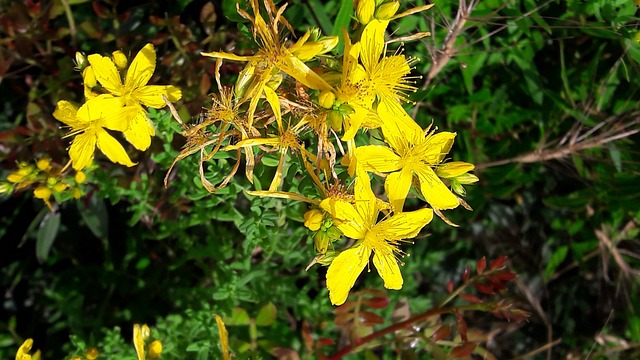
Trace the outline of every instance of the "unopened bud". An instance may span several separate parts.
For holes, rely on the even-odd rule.
[[[34,196],[37,198],[44,200],[48,200],[52,194],[52,191],[46,186],[42,185],[37,187],[34,191]]]
[[[476,167],[472,164],[464,162],[457,161],[455,162],[451,162],[445,163],[439,166],[436,170],[437,175],[442,178],[454,178],[474,169]]]
[[[324,216],[321,210],[315,209],[311,209],[304,214],[304,223],[305,227],[306,227],[312,231],[318,231],[322,224]]]
[[[398,10],[400,5],[399,1],[393,1],[384,3],[377,8],[374,15],[376,19],[381,20],[389,20],[395,15]]]
[[[75,175],[75,180],[77,184],[83,184],[86,180],[86,174],[82,171],[77,171]]]
[[[319,105],[326,109],[330,109],[333,107],[335,100],[335,95],[332,91],[328,90],[325,90],[320,93],[318,97],[318,101]]]
[[[99,351],[94,347],[90,347],[85,353],[85,357],[89,360],[93,360],[97,359],[99,355]]]
[[[356,7],[356,16],[358,20],[361,24],[365,25],[369,23],[373,17],[375,9],[375,0],[358,0]]]
[[[159,340],[155,340],[149,345],[148,356],[151,358],[159,358],[163,350],[161,341]]]
[[[112,55],[113,61],[118,69],[121,70],[125,69],[127,66],[127,58],[122,51],[118,50],[112,53]]]
[[[45,171],[49,169],[50,167],[50,163],[51,163],[50,159],[44,158],[40,159],[39,159],[36,164],[37,168],[43,171]]]

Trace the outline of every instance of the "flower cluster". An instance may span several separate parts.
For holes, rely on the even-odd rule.
[[[14,171],[7,176],[7,182],[0,183],[0,193],[9,193],[22,190],[26,188],[33,188],[34,197],[42,199],[49,208],[53,211],[53,206],[50,200],[52,196],[58,203],[70,198],[78,199],[84,194],[81,186],[86,180],[86,174],[82,171],[77,171],[73,177],[65,174],[63,169],[58,168],[49,158],[42,158],[37,160],[35,166],[26,162],[18,163],[18,169]]]
[[[68,136],[73,137],[69,151],[74,170],[81,170],[92,163],[96,146],[112,162],[130,166],[135,165],[120,142],[108,130],[121,132],[125,140],[137,149],[144,151],[150,146],[151,137],[155,135],[154,126],[147,117],[146,107],[161,108],[166,106],[163,96],[173,102],[178,101],[181,97],[181,91],[173,86],[147,85],[155,70],[156,58],[153,44],[148,44],[141,49],[128,67],[126,56],[120,51],[114,52],[110,58],[96,53],[85,58],[81,53],[76,55],[77,66],[82,73],[86,101],[79,107],[66,100],[59,101],[53,115],[57,119],[67,125],[70,129]]]
[[[428,9],[431,5],[417,7],[398,14],[400,3],[395,0],[358,0],[355,5],[356,23],[351,34],[344,29],[341,36],[323,36],[318,29],[310,29],[295,42],[286,40],[285,31],[293,33],[293,29],[283,15],[286,5],[277,8],[272,0],[264,0],[267,17],[261,16],[259,0],[250,0],[252,14],[238,8],[239,14],[251,22],[254,40],[260,48],[253,54],[210,52],[201,55],[216,59],[216,78],[220,93],[213,95],[213,104],[201,121],[195,124],[183,125],[186,144],[174,163],[192,154],[200,153],[200,176],[204,187],[213,192],[226,185],[239,169],[244,153],[245,175],[250,182],[254,182],[254,168],[266,153],[276,153],[279,159],[268,190],[249,191],[254,196],[283,198],[307,202],[311,206],[305,217],[305,225],[312,231],[317,255],[314,261],[328,266],[327,282],[331,303],[338,305],[344,303],[352,286],[371,258],[387,289],[400,289],[403,283],[398,260],[403,254],[399,244],[417,236],[424,226],[432,220],[434,213],[450,223],[441,211],[468,205],[459,197],[465,194],[463,185],[477,182],[477,177],[468,172],[475,168],[471,163],[448,161],[447,155],[452,147],[456,134],[418,125],[403,107],[414,88],[411,73],[415,59],[404,55],[402,51],[388,52],[386,37],[389,21]],[[219,151],[235,152],[236,162],[230,174],[217,185],[209,181],[203,165]],[[233,87],[221,86],[219,70],[223,61],[239,61],[246,63]],[[293,170],[297,178],[307,178],[315,184],[315,191],[302,193],[294,186],[283,181]],[[405,211],[405,202],[413,186],[416,194],[426,205],[419,210]],[[371,185],[384,178],[384,196],[377,197]],[[352,240],[348,248],[339,251],[334,245],[343,236]],[[343,54],[341,59],[331,54],[342,40]],[[299,166],[286,168],[294,160]],[[421,32],[412,38],[429,35]]]

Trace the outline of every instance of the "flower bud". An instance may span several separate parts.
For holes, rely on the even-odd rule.
[[[334,93],[333,92],[328,90],[325,90],[320,93],[318,97],[318,101],[319,105],[326,109],[331,109],[333,106],[336,98]]]
[[[337,111],[332,111],[328,114],[327,118],[329,125],[334,131],[339,132],[342,130],[342,126],[344,118],[344,117],[340,112],[336,110]]]
[[[54,185],[53,185],[52,189],[57,193],[60,193],[64,191],[68,186],[66,183],[63,182],[59,182]]]
[[[317,256],[316,258],[316,262],[324,266],[329,266],[333,261],[340,253],[339,251],[333,250],[328,250],[325,254]]]
[[[395,15],[398,10],[400,5],[399,1],[392,1],[381,4],[376,10],[374,15],[376,19],[381,20],[389,20]]]
[[[112,55],[113,61],[118,69],[121,70],[125,69],[127,66],[127,58],[122,51],[118,50],[112,53]]]
[[[46,158],[41,158],[43,159],[39,159],[36,164],[37,168],[43,171],[45,171],[49,169],[50,167],[50,163],[51,163],[50,159]]]
[[[82,71],[88,63],[86,57],[80,52],[76,52],[75,57],[75,70]]]
[[[86,180],[86,174],[82,171],[77,171],[75,175],[75,180],[77,184],[83,184]]]
[[[455,180],[462,184],[471,184],[479,181],[479,179],[476,175],[468,173],[466,173],[456,177]]]
[[[48,200],[52,194],[52,191],[46,186],[42,185],[37,187],[34,191],[34,196],[37,198],[44,200]]]
[[[304,225],[312,231],[318,231],[321,227],[324,216],[321,210],[315,209],[311,209],[304,214]]]
[[[356,17],[360,23],[364,25],[368,24],[371,20],[374,14],[375,8],[375,0],[358,0],[356,6]]]
[[[33,174],[33,170],[35,170],[30,166],[24,166],[26,167],[22,167],[8,175],[7,178],[8,181],[14,183],[18,183],[22,182],[28,177]]]
[[[163,350],[161,341],[159,340],[155,340],[149,345],[148,356],[151,358],[159,358]]]
[[[85,357],[89,360],[93,360],[97,359],[99,355],[99,351],[94,347],[89,347],[85,353]]]

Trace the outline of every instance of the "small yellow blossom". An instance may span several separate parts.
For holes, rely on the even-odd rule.
[[[107,95],[102,95],[88,101],[79,108],[64,100],[58,102],[56,109],[53,114],[55,118],[69,126],[71,130],[68,136],[75,136],[69,149],[69,154],[71,158],[73,169],[82,170],[92,162],[96,146],[113,162],[119,163],[128,166],[134,165],[120,143],[108,133],[106,129],[120,131],[127,130],[128,120],[137,110],[131,107],[122,107],[121,103],[117,98]]]
[[[427,208],[393,215],[377,223],[380,205],[372,191],[369,176],[358,166],[354,189],[355,205],[345,200],[329,198],[322,201],[320,207],[331,214],[337,227],[348,237],[360,241],[354,246],[342,252],[333,260],[327,272],[327,286],[332,304],[340,305],[346,301],[349,291],[364,268],[368,263],[373,252],[373,263],[384,282],[384,286],[389,289],[398,289],[402,287],[403,281],[395,254],[400,252],[398,245],[401,240],[417,236],[421,229],[433,219],[433,211]]]
[[[146,116],[146,111],[142,105],[154,108],[161,108],[167,105],[162,98],[163,94],[170,102],[177,102],[182,96],[180,89],[174,86],[152,85],[147,85],[155,70],[156,62],[156,55],[152,44],[147,44],[137,54],[128,68],[123,82],[116,62],[123,66],[121,51],[114,59],[96,54],[89,55],[88,60],[98,82],[112,95],[121,101],[122,106],[133,107],[137,110],[133,116],[129,116],[127,126],[123,131],[126,140],[139,150],[146,150],[150,145],[151,137],[155,135],[155,129]]]

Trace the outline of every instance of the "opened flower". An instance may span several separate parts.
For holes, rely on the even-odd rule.
[[[460,204],[459,200],[443,182],[436,172],[451,148],[456,134],[449,132],[441,132],[436,134],[430,132],[416,140],[414,137],[399,132],[402,128],[397,126],[393,128],[383,128],[385,138],[392,148],[376,145],[370,145],[359,147],[355,150],[355,156],[359,165],[367,171],[390,173],[386,178],[385,185],[385,191],[395,211],[400,212],[412,184],[413,176],[417,176],[420,186],[420,190],[425,199],[433,208],[438,210],[455,208]],[[473,169],[473,164],[464,163],[464,165],[458,167],[466,172]],[[455,176],[461,175],[456,172]]]
[[[87,56],[96,80],[112,95],[120,99],[123,106],[134,107],[138,109],[128,122],[128,126],[123,130],[126,140],[139,150],[145,150],[150,146],[151,138],[155,133],[153,125],[147,117],[146,112],[142,105],[154,108],[161,108],[167,105],[162,98],[163,94],[170,102],[178,101],[181,97],[181,91],[177,87],[169,85],[146,85],[155,71],[156,61],[156,55],[152,44],[148,44],[138,52],[128,68],[123,82],[117,66],[112,58],[94,54]],[[123,66],[121,56],[114,56],[119,66]]]
[[[368,263],[372,253],[374,266],[383,280],[385,288],[392,289],[398,289],[402,288],[403,281],[396,256],[400,251],[397,246],[401,240],[416,237],[421,229],[433,219],[433,211],[427,208],[393,215],[379,222],[377,220],[381,206],[372,191],[369,177],[362,169],[358,168],[354,192],[355,204],[345,199],[327,198],[320,203],[320,207],[331,215],[334,219],[334,224],[348,237],[359,241],[356,245],[340,253],[333,261],[329,267],[327,274],[327,286],[332,304],[339,305],[345,302],[349,292],[359,275]]]
[[[102,95],[88,101],[79,108],[67,101],[59,101],[53,114],[55,118],[69,126],[71,130],[67,136],[74,136],[69,151],[73,169],[80,170],[86,167],[92,162],[96,146],[113,162],[129,166],[134,166],[122,145],[106,130],[125,131],[132,116],[138,111],[134,107],[123,107],[119,99],[108,95]]]

